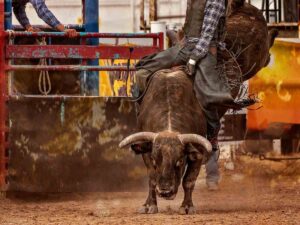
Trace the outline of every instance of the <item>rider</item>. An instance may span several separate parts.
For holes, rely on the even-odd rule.
[[[256,102],[249,99],[234,101],[228,83],[221,78],[219,72],[216,67],[217,65],[217,51],[219,46],[224,46],[223,42],[225,30],[225,20],[231,1],[223,0],[187,0],[187,5],[186,20],[183,28],[185,37],[181,43],[164,51],[143,58],[136,66],[137,69],[136,78],[140,93],[144,91],[150,76],[159,70],[181,65],[186,65],[187,70],[187,74],[194,77],[194,88],[195,94],[202,108],[207,120],[207,137],[216,153],[219,149],[217,139],[220,128],[220,117],[218,111],[220,107],[239,109],[253,104]],[[216,161],[218,154],[214,154],[212,158]],[[213,175],[218,179],[218,174]]]

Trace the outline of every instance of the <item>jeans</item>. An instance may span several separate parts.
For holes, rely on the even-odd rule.
[[[218,183],[220,178],[219,169],[218,165],[219,151],[215,151],[212,155],[208,161],[205,166],[206,168],[206,183],[210,182],[217,183]]]

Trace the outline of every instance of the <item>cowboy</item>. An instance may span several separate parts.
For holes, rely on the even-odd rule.
[[[213,183],[212,189],[217,189],[216,185],[219,178],[217,163],[219,148],[217,139],[220,128],[220,117],[217,110],[221,107],[240,109],[256,103],[247,99],[238,101],[234,101],[230,91],[229,85],[220,78],[220,74],[217,68],[217,51],[219,46],[225,46],[222,42],[224,38],[225,28],[225,22],[227,11],[227,0],[187,0],[186,20],[183,29],[185,37],[181,43],[164,51],[146,57],[140,60],[136,66],[137,70],[136,79],[139,92],[143,92],[145,89],[150,76],[159,70],[181,65],[186,65],[188,75],[193,76],[194,82],[194,88],[195,94],[202,108],[207,120],[207,139],[211,142],[214,153],[207,165],[208,172],[207,177],[207,183]]]
[[[12,3],[13,11],[16,17],[16,18],[19,22],[27,31],[32,32],[36,32],[40,31],[39,29],[32,27],[26,14],[25,10],[27,3],[31,3],[38,15],[43,21],[56,30],[63,32],[66,32],[68,37],[76,37],[77,35],[76,30],[74,29],[66,29],[63,24],[61,24],[58,20],[48,8],[46,5],[44,0],[13,0]]]

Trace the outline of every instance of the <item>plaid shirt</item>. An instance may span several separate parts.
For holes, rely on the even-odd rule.
[[[16,17],[19,22],[24,28],[29,25],[30,25],[30,23],[25,11],[26,5],[29,1],[30,2],[36,11],[39,17],[46,23],[50,26],[54,28],[61,23],[57,20],[57,19],[47,7],[44,0],[13,0],[12,3],[14,13]]]
[[[196,47],[197,51],[198,49],[199,58],[203,58],[208,52],[211,42],[217,34],[217,30],[219,21],[221,17],[225,16],[226,13],[225,0],[207,0],[204,13],[204,19],[202,28],[201,35],[199,38],[195,38],[188,40],[192,42],[197,42]]]

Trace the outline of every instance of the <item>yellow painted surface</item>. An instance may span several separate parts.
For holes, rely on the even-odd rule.
[[[99,74],[99,89],[100,96],[105,97],[109,97],[116,96],[114,97],[125,96],[131,96],[131,87],[135,79],[135,75],[134,77],[135,72],[131,71],[130,72],[126,71],[100,71]],[[127,60],[114,60],[114,62],[111,61],[113,60],[100,60],[100,66],[127,66]],[[136,60],[131,60],[130,64],[135,66]],[[120,94],[120,92],[122,88],[126,90],[126,93]]]
[[[300,40],[290,39],[278,39],[275,43],[271,50],[271,61],[269,65],[258,73],[255,77],[250,80],[249,87],[250,93],[257,93],[262,101],[262,105],[263,107],[258,110],[248,110],[248,128],[262,130],[267,128],[272,123],[280,122],[281,123],[285,123],[300,124],[300,47]]]
[[[100,96],[105,97],[118,97],[131,96],[131,88],[135,80],[135,72],[131,71],[130,72],[126,71],[100,71],[99,74],[99,92]],[[102,66],[127,66],[128,59],[110,60],[102,59],[104,60],[99,60],[99,65]],[[132,66],[136,64],[138,60],[132,59],[130,61],[130,65]],[[134,44],[128,43],[127,42],[126,46],[134,46]]]

